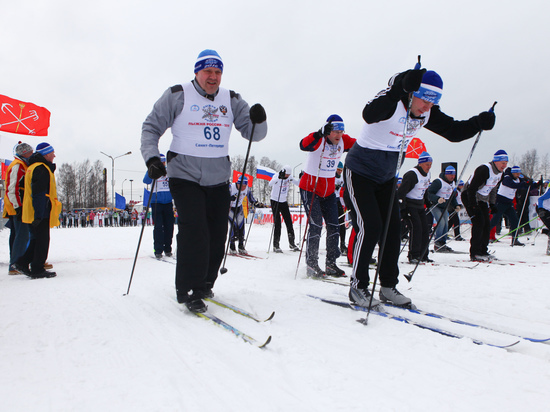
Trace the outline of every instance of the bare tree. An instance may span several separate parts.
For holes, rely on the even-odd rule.
[[[63,163],[58,170],[57,178],[59,198],[64,205],[65,209],[82,208],[99,207],[105,205],[104,174],[104,167],[102,162],[98,160],[92,166],[89,160],[80,163],[76,163],[72,165]]]

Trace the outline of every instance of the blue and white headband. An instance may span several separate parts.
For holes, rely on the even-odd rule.
[[[421,85],[418,91],[414,92],[414,96],[435,105],[439,104],[442,94],[443,82],[440,76],[434,71],[429,71],[425,72],[423,76]]]
[[[433,159],[428,152],[422,152],[418,159],[418,164],[429,162],[433,162]]]

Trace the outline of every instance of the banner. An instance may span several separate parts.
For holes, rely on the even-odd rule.
[[[145,188],[144,187],[143,200],[143,205],[146,206],[148,205],[149,201],[149,199],[150,191],[149,191]]]
[[[6,180],[6,174],[8,167],[11,163],[11,161],[9,160],[4,160],[1,164],[1,180]]]
[[[48,136],[48,128],[50,124],[50,113],[46,108],[38,106],[32,103],[23,102],[0,94],[0,131],[27,135],[44,136]]]
[[[263,166],[259,166],[257,167],[256,176],[257,178],[262,180],[266,180],[270,181],[275,174],[276,173],[273,169]]]
[[[233,172],[233,177],[232,181],[236,183],[240,175],[242,175],[242,173],[235,170]],[[247,186],[252,187],[253,181],[253,176],[249,175],[245,173],[245,176],[248,180]]]
[[[411,158],[418,159],[421,153],[425,151],[427,151],[425,145],[420,139],[415,137],[411,141],[407,149],[406,153],[405,158]]]
[[[126,206],[126,201],[125,197],[122,196],[117,193],[115,193],[115,208],[124,210]]]

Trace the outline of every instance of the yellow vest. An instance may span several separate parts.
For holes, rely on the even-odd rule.
[[[31,184],[33,173],[37,166],[44,165],[50,175],[50,191],[46,196],[50,198],[51,203],[50,222],[50,227],[52,228],[60,225],[59,216],[62,209],[62,203],[57,200],[56,184],[54,174],[46,164],[41,162],[37,162],[28,167],[25,180],[22,220],[24,223],[31,224],[34,220],[34,210],[32,202],[32,193]]]
[[[4,198],[4,206],[3,217],[6,218],[9,216],[13,216],[16,215],[15,209],[9,198],[6,189],[6,192]],[[14,161],[11,162],[6,171],[6,177],[7,175],[8,177],[11,172],[11,170],[16,164],[20,164],[26,172],[27,167],[28,167],[26,163],[15,157]],[[18,186],[17,184],[16,187]]]

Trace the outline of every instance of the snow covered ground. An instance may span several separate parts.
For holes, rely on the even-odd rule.
[[[307,294],[346,300],[347,287],[306,279],[303,260],[295,280],[298,253],[289,251],[283,228],[283,254],[266,253],[272,226],[253,226],[248,245],[249,252],[264,258],[255,260],[227,257],[228,273],[220,277],[215,287],[215,295],[262,317],[276,311],[273,321],[259,324],[209,303],[209,310],[261,341],[271,335],[274,339],[266,349],[258,349],[223,330],[187,312],[175,301],[173,264],[152,259],[152,228],[146,229],[129,296],[123,296],[127,289],[140,228],[53,229],[49,260],[59,275],[52,279],[31,280],[22,276],[8,276],[8,230],[0,230],[0,240],[4,246],[0,252],[0,409],[4,411],[326,411],[493,411],[547,411],[550,382],[550,344],[523,341],[508,350],[473,344],[470,338],[454,339],[402,323],[371,315],[367,327],[355,321],[365,314],[337,307],[309,298]],[[449,265],[419,267],[411,284],[401,277],[400,289],[420,308],[528,336],[550,337],[550,256],[545,255],[547,237],[541,234],[534,245],[510,248],[508,240],[491,246],[502,260],[526,262],[513,265],[482,264],[472,269],[453,266],[473,267],[465,255],[436,255],[435,261]],[[510,336],[444,323],[446,329],[477,337],[502,341],[514,341]],[[467,252],[468,242],[451,242],[454,249]],[[402,253],[402,274],[412,270]]]

